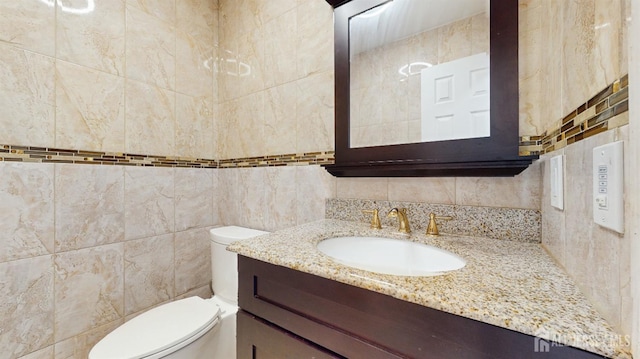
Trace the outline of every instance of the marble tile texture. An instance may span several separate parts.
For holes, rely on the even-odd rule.
[[[592,178],[591,174],[592,152],[594,147],[619,140],[626,141],[624,154],[628,154],[629,126],[624,126],[611,131],[605,132],[576,143],[561,150],[552,152],[542,157],[545,176],[548,176],[550,158],[559,155],[563,155],[565,164],[565,176],[564,210],[560,211],[550,206],[550,183],[545,177],[543,196],[543,231],[542,244],[575,281],[584,294],[611,324],[617,329],[626,333],[631,333],[632,321],[625,303],[626,298],[630,298],[630,257],[631,235],[627,228],[624,235],[601,227],[591,221],[585,223],[585,218],[592,219]],[[630,201],[625,199],[625,225],[628,226],[631,220]],[[633,176],[625,176],[624,191],[628,193]],[[625,155],[625,168],[629,168],[629,158]]]
[[[0,183],[0,231],[0,263],[7,261],[44,255],[53,253],[54,247],[53,241],[55,228],[54,221],[54,165],[46,165],[10,163],[0,163],[0,177],[4,179]]]
[[[84,358],[95,343],[125,320],[161,303],[190,295],[211,296],[209,285],[211,278],[209,227],[220,224],[216,210],[219,199],[214,185],[218,177],[215,169],[181,169],[174,174],[174,169],[133,168],[113,166],[0,162],[0,175],[3,179],[0,190],[0,274],[0,316],[8,324],[0,329],[0,358],[52,359],[57,358]],[[165,210],[172,225],[175,216],[179,226],[189,230],[176,233],[174,227],[162,227],[167,233],[159,236],[149,235],[156,217],[163,218]],[[125,220],[125,201],[127,208],[137,213]],[[138,188],[154,182],[147,192]],[[139,195],[125,191],[125,186]],[[177,196],[173,196],[175,179]],[[163,189],[169,189],[168,195],[163,194]]]

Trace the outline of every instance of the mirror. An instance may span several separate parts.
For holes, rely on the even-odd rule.
[[[334,6],[335,60],[335,113],[336,143],[335,164],[325,166],[330,173],[340,176],[512,176],[524,170],[537,156],[520,157],[518,151],[518,0],[490,1],[473,0],[459,7],[464,1],[430,0],[326,0]],[[455,111],[460,110],[468,116],[460,116]],[[460,83],[456,78],[465,79],[467,83]],[[466,101],[457,101],[466,95]]]
[[[490,135],[489,100],[489,17],[488,2],[475,0],[442,1],[438,0],[392,0],[349,18],[350,103],[350,148],[485,137]]]

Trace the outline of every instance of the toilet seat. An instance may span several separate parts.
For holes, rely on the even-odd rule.
[[[194,296],[162,305],[146,312],[125,323],[109,334],[93,347],[89,355],[89,359],[149,359],[160,358],[180,349],[196,340],[213,328],[220,320],[220,308],[211,300],[207,300]]]

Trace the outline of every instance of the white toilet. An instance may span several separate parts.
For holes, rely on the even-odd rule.
[[[211,228],[212,287],[215,295],[209,299],[203,299],[195,296],[165,304],[150,310],[128,321],[106,336],[94,346],[89,354],[88,359],[198,359],[202,358],[225,359],[236,359],[236,329],[237,297],[237,255],[224,249],[232,242],[268,233],[266,232],[234,226]]]

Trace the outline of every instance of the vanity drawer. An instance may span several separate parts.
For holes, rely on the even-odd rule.
[[[275,325],[342,356],[349,358],[451,358],[462,359],[505,358],[602,358],[595,354],[569,347],[552,347],[549,352],[542,353],[534,351],[535,337],[521,333],[407,302],[385,295],[239,255],[239,304],[242,309]],[[239,331],[238,336],[244,335]]]
[[[264,359],[272,359],[293,358],[300,359],[304,358],[325,359],[340,359],[343,357],[338,356],[319,347],[301,338],[272,325],[269,323],[243,311],[238,311],[237,324],[238,331],[244,334],[238,337],[237,346],[237,358]]]

